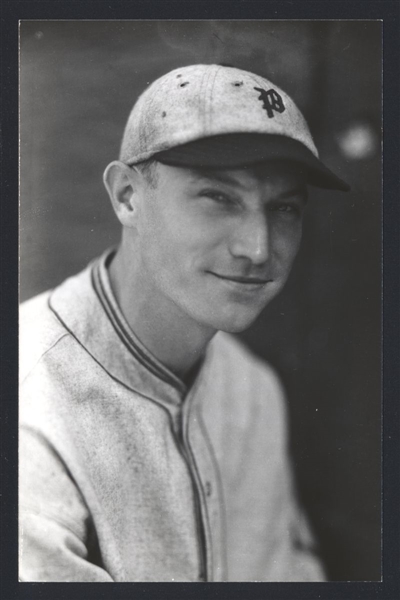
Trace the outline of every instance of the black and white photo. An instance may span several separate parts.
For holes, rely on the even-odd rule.
[[[381,581],[381,236],[382,22],[375,20],[38,21],[20,22],[20,224],[19,577],[21,582],[305,582]]]

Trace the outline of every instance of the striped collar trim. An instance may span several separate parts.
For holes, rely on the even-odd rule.
[[[165,383],[171,385],[182,394],[186,394],[187,388],[185,384],[159,361],[155,358],[136,336],[128,324],[119,307],[111,287],[108,271],[108,267],[115,254],[115,250],[111,250],[94,263],[91,273],[92,284],[96,294],[112,325],[116,333],[123,344],[132,355],[151,373]]]

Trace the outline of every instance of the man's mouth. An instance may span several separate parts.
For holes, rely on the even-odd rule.
[[[252,286],[261,286],[272,281],[272,279],[266,278],[255,277],[243,276],[239,276],[223,274],[213,272],[209,272],[213,275],[218,278],[223,280],[245,285]]]

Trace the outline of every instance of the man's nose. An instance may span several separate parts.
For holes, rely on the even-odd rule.
[[[264,263],[268,260],[270,248],[270,238],[267,219],[264,214],[256,213],[245,218],[233,233],[230,246],[230,250],[233,256],[250,259],[253,264],[260,265]]]

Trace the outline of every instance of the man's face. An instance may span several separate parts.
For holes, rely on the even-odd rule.
[[[139,205],[139,215],[134,247],[140,284],[147,292],[153,306],[168,318],[187,323],[187,316],[199,325],[216,330],[238,332],[248,327],[271,299],[275,297],[284,285],[299,247],[302,227],[302,215],[306,200],[305,176],[293,164],[282,162],[270,162],[254,169],[216,170],[197,170],[157,165],[157,184],[155,189],[143,183]]]

